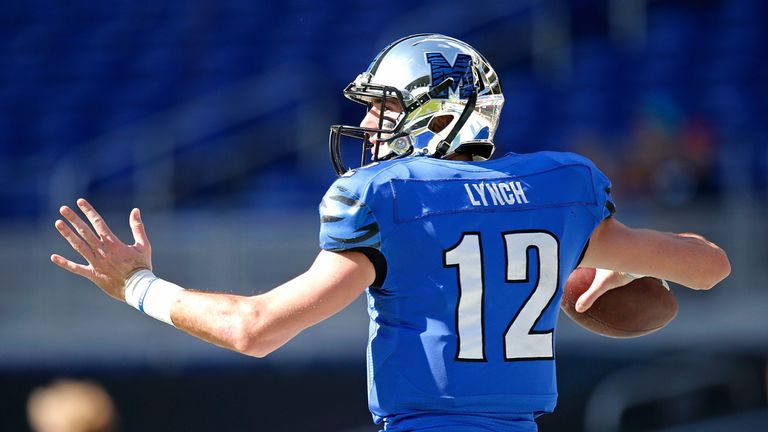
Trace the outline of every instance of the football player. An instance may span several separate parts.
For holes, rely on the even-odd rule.
[[[494,137],[504,99],[497,75],[485,58],[468,44],[439,34],[418,34],[398,40],[381,51],[368,68],[343,90],[346,97],[366,106],[367,114],[359,126],[331,126],[330,144],[333,166],[340,176],[320,202],[320,252],[308,271],[266,293],[252,297],[191,291],[156,277],[152,272],[151,249],[138,208],[129,215],[135,244],[121,244],[92,206],[82,198],[77,205],[90,222],[90,226],[69,207],[64,206],[55,227],[88,262],[85,266],[53,254],[53,263],[91,280],[109,295],[203,340],[250,355],[264,357],[306,328],[340,311],[365,291],[368,298],[371,328],[368,348],[369,406],[375,420],[387,431],[414,431],[432,429],[443,431],[536,430],[535,416],[554,410],[556,400],[554,335],[563,283],[577,266],[602,268],[591,287],[578,301],[577,310],[584,311],[605,291],[629,283],[628,273],[650,275],[697,289],[709,289],[730,273],[729,259],[719,247],[694,234],[676,234],[626,227],[615,218],[609,180],[587,159],[572,153],[509,154],[493,160]],[[344,162],[344,141],[362,141],[363,166],[351,170]]]

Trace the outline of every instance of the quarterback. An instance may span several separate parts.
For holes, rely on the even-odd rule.
[[[129,213],[134,244],[120,243],[94,208],[83,198],[76,202],[88,222],[66,205],[54,227],[89,264],[81,265],[56,254],[50,258],[56,265],[93,281],[103,292],[179,329],[214,344],[256,357],[266,356],[306,328],[332,316],[365,292],[370,318],[368,349],[368,401],[374,421],[386,431],[536,431],[535,416],[552,411],[556,403],[554,336],[564,281],[577,266],[603,269],[575,307],[584,312],[602,293],[629,283],[627,273],[655,276],[695,289],[709,289],[730,274],[729,259],[720,248],[696,234],[676,234],[628,227],[617,221],[609,180],[590,160],[572,153],[545,152],[507,155],[493,159],[493,140],[504,100],[497,74],[485,58],[465,42],[437,34],[418,34],[391,43],[343,92],[348,99],[366,106],[366,114],[359,126],[332,126],[329,141],[332,164],[339,176],[320,203],[320,253],[306,272],[264,294],[249,297],[192,291],[156,277],[152,272],[151,247],[138,208]],[[349,168],[343,158],[350,140],[362,145],[362,166]]]

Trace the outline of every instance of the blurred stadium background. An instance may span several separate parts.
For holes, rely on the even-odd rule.
[[[128,239],[127,214],[134,205],[142,208],[154,249],[156,273],[186,286],[246,294],[264,291],[305,269],[317,250],[317,202],[334,177],[325,148],[330,123],[357,124],[363,114],[361,107],[343,99],[341,91],[389,41],[414,32],[439,32],[464,39],[486,55],[499,72],[507,100],[496,141],[499,153],[552,149],[578,151],[590,157],[612,177],[620,218],[632,225],[702,233],[730,252],[733,275],[711,292],[691,292],[676,286],[680,315],[667,329],[637,340],[611,340],[592,335],[562,319],[558,340],[560,403],[556,413],[540,418],[541,431],[693,431],[756,430],[768,424],[766,401],[768,345],[768,223],[768,4],[762,0],[382,1],[100,1],[5,0],[0,8],[0,231],[0,431],[27,430],[25,404],[31,390],[58,377],[88,378],[102,383],[115,400],[121,430],[268,430],[371,431],[364,381],[367,317],[362,299],[337,316],[303,334],[267,359],[252,359],[209,346],[111,300],[85,281],[59,270],[47,260],[51,252],[75,255],[53,229],[58,207],[83,195],[92,201],[122,237]]]

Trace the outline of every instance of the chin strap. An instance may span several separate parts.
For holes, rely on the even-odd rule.
[[[453,78],[447,78],[430,91],[421,95],[410,104],[404,108],[405,117],[406,117],[428,102],[439,94],[446,90],[453,84],[454,80]],[[377,161],[383,161],[400,158],[411,155],[414,151],[412,144],[407,151],[401,154],[397,154],[393,152],[385,156],[379,158],[377,154],[375,155],[374,160]],[[378,153],[378,148],[374,151]],[[391,140],[395,138],[393,137],[388,139]]]
[[[404,110],[407,115],[411,113],[428,102],[439,94],[448,89],[453,83],[453,78],[447,78],[436,86],[430,91],[423,94],[414,100],[411,104],[407,106]]]
[[[432,156],[436,158],[442,158],[447,154],[453,141],[458,133],[467,121],[469,118],[475,107],[477,98],[477,90],[474,88],[468,99],[464,109],[461,115],[453,128],[446,137],[437,144],[436,149]]]
[[[401,154],[399,154],[392,152],[378,159],[378,161],[385,161],[389,160],[402,158],[410,155],[413,154],[413,146],[411,146],[405,153]]]

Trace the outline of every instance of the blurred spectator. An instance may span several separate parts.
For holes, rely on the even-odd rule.
[[[65,379],[60,379],[48,386],[35,389],[30,396],[28,402],[28,415],[30,426],[34,432],[99,432],[116,431],[115,412],[114,405],[110,397],[103,388],[94,382]]]
[[[615,143],[625,149],[624,153],[619,155],[616,166],[609,170],[614,176],[616,188],[615,194],[620,197],[628,197],[634,200],[650,199],[658,203],[673,206],[688,205],[695,199],[718,195],[716,155],[718,143],[716,133],[708,121],[694,114],[685,112],[670,98],[659,93],[647,98],[637,117],[625,143]]]

